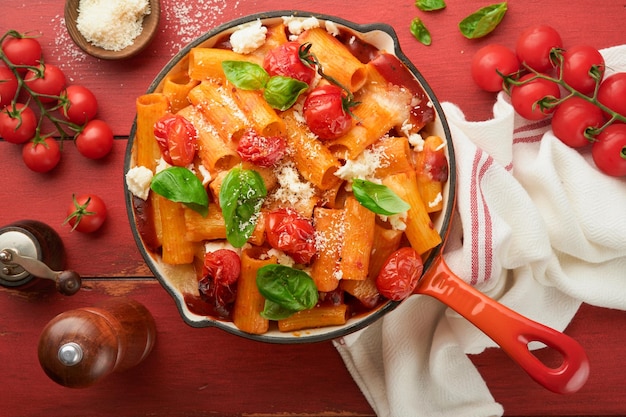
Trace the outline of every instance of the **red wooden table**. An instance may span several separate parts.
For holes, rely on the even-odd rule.
[[[374,414],[330,343],[289,346],[268,345],[237,338],[215,329],[194,329],[184,324],[172,300],[148,271],[132,239],[123,198],[123,158],[134,113],[134,98],[144,92],[160,68],[189,40],[221,23],[250,13],[287,8],[335,15],[361,23],[382,21],[396,28],[403,50],[428,80],[440,100],[458,103],[472,120],[488,119],[495,96],[479,91],[470,80],[469,63],[474,52],[485,43],[498,42],[513,46],[518,33],[530,24],[547,23],[559,30],[567,46],[587,42],[601,49],[625,42],[626,7],[623,1],[510,0],[508,13],[499,28],[487,38],[471,41],[462,37],[456,26],[463,17],[489,2],[449,0],[445,11],[428,14],[418,11],[411,0],[390,2],[385,0],[355,1],[263,1],[209,0],[189,1],[161,0],[162,14],[158,36],[143,54],[124,62],[101,61],[81,53],[71,42],[63,23],[63,1],[27,0],[2,3],[0,30],[40,31],[46,61],[62,67],[71,83],[84,84],[95,92],[100,102],[99,116],[113,126],[116,137],[113,153],[102,161],[89,161],[79,155],[71,142],[66,142],[61,163],[53,172],[41,175],[29,171],[21,161],[20,148],[0,141],[0,173],[1,183],[0,226],[21,219],[38,219],[58,230],[68,251],[68,266],[84,276],[83,289],[71,298],[55,293],[40,295],[0,287],[0,414],[7,416],[203,415],[283,415],[368,416]],[[38,364],[36,348],[41,329],[58,313],[117,296],[128,296],[145,304],[157,320],[158,341],[151,355],[135,369],[112,375],[91,388],[79,390],[66,389],[49,380]],[[472,358],[497,400],[503,405],[507,415],[626,415],[626,366],[623,355],[626,338],[626,313],[584,305],[566,331],[586,348],[591,362],[591,377],[580,392],[566,396],[555,395],[536,385],[497,348]],[[94,235],[71,233],[62,223],[73,193],[95,192],[104,198],[111,214],[103,229]],[[433,45],[427,48],[414,40],[408,30],[411,19],[420,15],[433,35]]]

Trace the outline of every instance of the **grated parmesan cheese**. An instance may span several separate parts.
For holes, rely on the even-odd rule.
[[[132,44],[136,37],[140,35],[143,29],[143,18],[150,13],[149,0],[80,0],[78,8],[78,16],[76,22],[77,28],[86,40],[94,45],[107,50],[118,51],[123,49]]]
[[[297,206],[309,201],[314,197],[315,191],[312,185],[308,182],[301,180],[299,173],[293,162],[288,162],[277,167],[274,171],[280,187],[273,193],[273,198],[280,202],[288,204],[292,206]]]

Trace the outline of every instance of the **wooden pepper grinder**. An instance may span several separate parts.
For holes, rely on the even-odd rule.
[[[74,388],[88,387],[113,372],[126,370],[138,364],[145,359],[152,349],[156,336],[155,322],[151,314],[142,304],[128,298],[114,298],[96,306],[81,308],[61,313],[49,322],[42,332],[38,346],[39,361],[46,374],[53,380],[63,386]]]

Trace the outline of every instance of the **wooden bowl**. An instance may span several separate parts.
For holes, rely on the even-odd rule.
[[[64,15],[66,27],[71,38],[82,50],[88,54],[101,59],[112,60],[126,59],[135,55],[142,51],[151,41],[157,32],[160,15],[160,5],[159,0],[149,0],[150,8],[150,14],[146,15],[143,21],[143,30],[132,44],[119,51],[108,50],[94,45],[85,39],[76,26],[76,20],[78,16],[78,8],[80,0],[66,0]]]

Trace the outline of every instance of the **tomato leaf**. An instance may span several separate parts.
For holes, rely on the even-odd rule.
[[[427,46],[431,45],[432,41],[431,35],[429,31],[421,20],[420,18],[414,18],[411,23],[410,28],[411,33],[418,41]]]
[[[304,271],[277,264],[272,264],[261,267],[257,272],[256,280],[259,291],[266,299],[265,308],[261,314],[265,318],[275,320],[288,317],[295,312],[313,308],[318,302],[318,293],[317,288],[312,278]]]
[[[226,226],[227,240],[235,247],[239,248],[243,246],[251,235],[254,230],[264,197],[268,194],[262,178],[259,173],[253,170],[247,170],[239,168],[232,168],[226,176],[222,184],[219,195],[220,206],[222,210]]]
[[[208,196],[206,190],[196,175],[186,168],[173,166],[165,169],[154,175],[150,186],[151,190],[169,200],[182,203],[205,217],[208,213]]]
[[[447,6],[444,0],[415,0],[415,5],[419,10],[426,11],[434,11],[443,9]]]
[[[507,10],[507,2],[502,2],[484,7],[464,18],[459,24],[459,29],[464,36],[469,39],[474,39],[482,37],[490,33],[496,28],[503,18]]]
[[[308,84],[290,77],[278,76],[274,76],[269,79],[264,92],[264,97],[270,106],[281,111],[287,110],[289,108],[293,105],[301,93],[307,90]]]
[[[383,185],[360,179],[354,179],[352,185],[352,189],[355,197],[359,203],[374,213],[384,215],[392,215],[401,213],[409,209],[410,205],[403,200],[394,192],[388,187]]]
[[[222,61],[222,68],[227,79],[238,88],[246,90],[258,90],[264,88],[270,79],[269,75],[260,65],[244,61]]]

